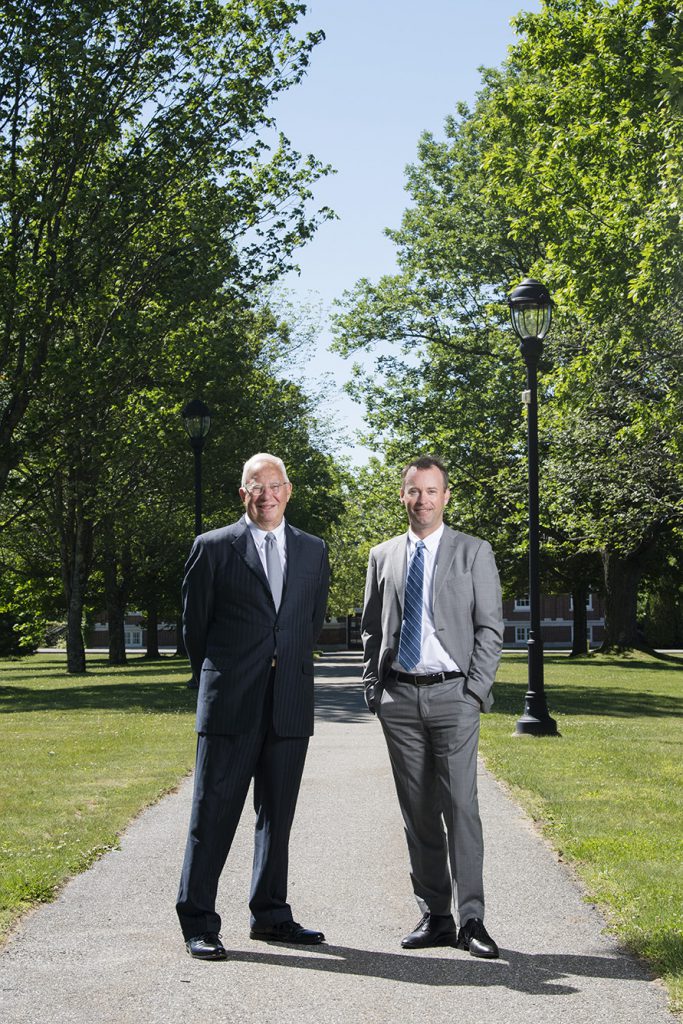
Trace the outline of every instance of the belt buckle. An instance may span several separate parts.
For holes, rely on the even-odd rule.
[[[415,682],[417,686],[428,686],[432,685],[439,680],[439,673],[432,673],[428,674],[426,673],[421,676],[415,676]]]

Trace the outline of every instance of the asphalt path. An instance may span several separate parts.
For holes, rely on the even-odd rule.
[[[222,879],[219,900],[227,962],[198,963],[186,954],[173,908],[189,813],[191,780],[136,819],[122,837],[120,846],[66,886],[57,900],[25,916],[0,954],[0,1020],[5,1024],[183,1024],[208,1021],[241,1024],[286,1024],[305,1021],[380,1024],[451,1024],[458,1019],[476,1024],[673,1024],[663,987],[606,932],[604,921],[526,817],[481,765],[480,796],[486,847],[487,927],[502,949],[499,961],[482,961],[454,948],[404,952],[399,941],[420,919],[411,891],[403,831],[379,723],[365,711],[360,695],[358,654],[325,655],[317,674],[317,726],[310,748],[291,844],[290,898],[297,921],[325,931],[327,943],[309,949],[249,940],[247,899],[251,866],[253,816],[247,807]]]

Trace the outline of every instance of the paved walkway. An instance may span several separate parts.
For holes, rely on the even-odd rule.
[[[224,874],[219,898],[228,961],[208,964],[191,960],[184,950],[173,907],[189,812],[190,782],[136,819],[116,849],[67,886],[57,901],[26,916],[0,957],[0,1020],[5,1024],[191,1024],[208,1021],[241,1024],[282,1024],[313,1021],[323,1024],[453,1024],[457,1019],[475,1024],[673,1024],[663,989],[603,931],[604,923],[522,814],[486,772],[481,772],[480,787],[486,842],[487,926],[501,947],[501,960],[486,962],[452,949],[402,952],[399,940],[420,918],[410,890],[402,828],[380,727],[362,708],[357,654],[327,655],[318,674],[318,723],[309,754],[292,841],[290,897],[298,921],[325,930],[328,944],[304,950],[249,940],[247,903],[252,850],[251,815],[246,811]]]

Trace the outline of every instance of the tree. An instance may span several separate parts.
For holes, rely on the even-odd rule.
[[[683,126],[678,81],[683,25],[678,5],[650,1],[547,0],[539,15],[523,15],[516,21],[523,37],[512,52],[503,87],[493,91],[481,126],[488,134],[485,196],[510,203],[510,236],[517,240],[531,233],[543,239],[542,251],[529,270],[549,284],[563,313],[554,349],[553,398],[545,414],[552,456],[545,469],[550,499],[582,551],[599,550],[603,559],[606,602],[606,649],[641,646],[637,622],[637,594],[643,571],[682,514],[680,313],[683,295],[680,262],[683,239],[679,166],[683,151]]]
[[[202,394],[213,412],[213,425],[204,458],[204,528],[222,525],[241,513],[238,491],[242,463],[256,449],[278,452],[292,468],[295,490],[291,508],[296,523],[306,529],[323,534],[339,515],[338,472],[316,423],[316,402],[283,376],[289,344],[296,348],[300,340],[265,306],[255,309],[225,297],[216,303],[211,318],[204,303],[201,322],[193,324],[191,355],[184,357],[188,344],[187,331],[169,338],[162,355],[146,367],[137,389],[121,391],[115,375],[92,378],[88,390],[64,412],[61,405],[40,404],[44,414],[51,412],[52,445],[24,461],[14,472],[21,484],[4,496],[8,507],[11,493],[24,493],[25,501],[7,531],[18,544],[24,532],[37,530],[60,550],[68,614],[67,661],[72,671],[83,671],[85,663],[81,625],[86,604],[107,608],[110,628],[110,661],[116,665],[125,662],[124,617],[132,602],[147,613],[149,635],[159,614],[172,619],[178,616],[182,567],[192,542],[194,525],[191,456],[179,414],[189,395]],[[79,587],[75,594],[66,589],[73,578]],[[72,476],[73,466],[80,467],[80,475]],[[36,406],[26,418],[32,424]],[[80,379],[89,379],[81,367]]]
[[[320,32],[298,40],[291,32],[302,7],[282,0],[254,0],[250,3],[183,0],[107,0],[83,5],[16,3],[3,10],[0,33],[6,56],[0,76],[0,195],[0,287],[4,314],[0,385],[0,488],[39,465],[60,547],[68,623],[69,671],[85,670],[81,625],[98,519],[107,524],[107,478],[116,479],[107,462],[127,432],[122,422],[131,394],[145,392],[189,362],[185,348],[212,316],[218,302],[243,305],[256,286],[277,276],[315,227],[319,216],[307,212],[311,184],[325,171],[311,156],[304,161],[282,136],[270,154],[264,137],[274,124],[266,109],[271,98],[300,80]],[[114,594],[116,582],[109,545],[108,592]]]
[[[240,292],[288,267],[291,252],[311,234],[317,219],[305,213],[311,184],[323,170],[312,157],[303,161],[283,137],[269,156],[263,132],[274,124],[266,109],[271,98],[300,80],[320,32],[296,40],[291,31],[303,7],[283,0],[253,0],[248,4],[207,0],[94,0],[74,6],[60,0],[44,3],[16,0],[0,14],[0,197],[0,305],[3,317],[0,356],[0,491],[30,442],[21,429],[28,408],[44,386],[48,361],[64,366],[86,338],[98,361],[138,358],[139,328],[181,314],[227,281]],[[131,347],[117,348],[126,337]]]
[[[391,459],[394,449],[436,449],[454,465],[456,501],[464,503],[464,520],[485,533],[503,555],[503,577],[510,582],[519,571],[525,504],[522,494],[523,444],[511,397],[521,364],[504,324],[506,291],[522,276],[533,274],[549,285],[558,305],[541,378],[541,518],[547,579],[572,578],[579,594],[578,570],[592,577],[595,554],[602,554],[607,612],[607,647],[639,645],[636,617],[638,584],[645,566],[681,516],[681,279],[680,165],[683,137],[678,63],[682,28],[677,5],[653,2],[546,0],[540,13],[516,19],[521,38],[503,69],[487,71],[475,107],[446,120],[444,142],[423,135],[416,166],[408,171],[409,208],[398,231],[388,232],[396,244],[399,273],[374,285],[364,280],[343,300],[336,328],[343,351],[389,342],[394,351],[380,360],[368,401],[370,433]]]

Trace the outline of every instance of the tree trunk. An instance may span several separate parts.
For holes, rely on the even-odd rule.
[[[176,621],[176,627],[177,645],[175,654],[180,657],[187,658],[187,653],[184,641],[182,626],[182,615],[178,614]]]
[[[108,659],[110,665],[126,665],[125,630],[125,616],[127,607],[128,583],[130,568],[130,555],[124,550],[120,560],[118,556],[115,523],[113,515],[106,515],[102,521],[102,559],[105,597],[109,635],[109,652]]]
[[[574,585],[572,591],[573,613],[573,636],[570,657],[585,656],[588,652],[588,634],[586,605],[589,593],[588,585],[584,583]]]
[[[146,658],[151,659],[156,659],[160,658],[160,654],[158,642],[158,612],[156,602],[150,602],[146,611],[147,629]]]
[[[605,635],[600,651],[604,653],[634,649],[648,649],[637,627],[637,606],[638,592],[643,570],[643,560],[641,555],[626,557],[621,556],[612,551],[604,550],[602,554],[605,589]]]
[[[73,516],[73,528],[70,535],[64,535],[62,539],[62,570],[67,608],[67,669],[70,674],[83,674],[86,670],[85,646],[82,629],[83,612],[90,571],[90,565],[92,554],[92,524],[81,516],[78,509]]]

